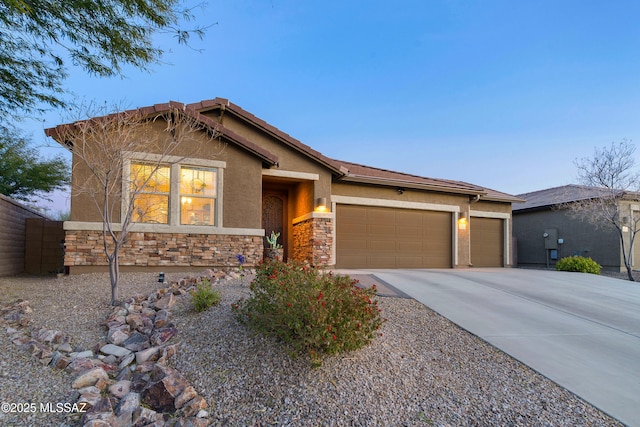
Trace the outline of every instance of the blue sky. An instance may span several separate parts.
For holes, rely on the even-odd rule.
[[[575,182],[574,159],[591,156],[595,148],[625,139],[640,142],[640,8],[640,1],[494,1],[490,0],[346,1],[253,0],[225,2],[210,0],[205,9],[196,11],[199,25],[214,23],[202,42],[194,40],[191,48],[180,46],[168,35],[157,37],[159,46],[168,51],[162,64],[154,66],[150,73],[126,69],[126,78],[96,79],[74,69],[66,84],[75,97],[135,107],[174,100],[188,103],[222,96],[330,157],[424,176],[464,181],[514,194]],[[42,129],[60,123],[60,116],[54,111],[33,127],[34,141],[43,142]]]

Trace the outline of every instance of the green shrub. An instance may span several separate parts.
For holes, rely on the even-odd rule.
[[[216,305],[220,303],[221,297],[219,291],[213,288],[210,281],[207,279],[202,279],[201,283],[198,284],[196,290],[191,292],[192,300],[195,311],[200,312],[207,310],[210,306]]]
[[[308,353],[314,366],[320,366],[325,355],[358,349],[366,345],[373,339],[384,320],[380,317],[380,311],[374,298],[377,292],[375,286],[370,289],[359,288],[354,285],[358,282],[345,276],[326,273],[303,263],[291,261],[284,263],[277,260],[261,263],[256,270],[256,276],[250,286],[250,296],[246,299],[242,299],[232,306],[237,313],[239,320],[263,334],[274,336],[289,345],[293,355]]]
[[[571,257],[566,257],[559,260],[556,265],[556,270],[560,271],[581,272],[586,273],[595,274],[599,275],[601,270],[601,266],[590,258],[578,256],[569,256]]]

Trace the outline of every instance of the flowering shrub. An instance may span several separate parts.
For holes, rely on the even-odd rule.
[[[295,354],[308,353],[314,366],[319,366],[325,355],[358,349],[366,345],[373,339],[383,320],[380,316],[380,311],[374,298],[376,294],[375,284],[370,290],[354,286],[357,282],[345,276],[326,273],[303,263],[292,261],[285,263],[275,260],[260,264],[256,270],[256,277],[251,283],[250,288],[251,294],[248,299],[242,299],[232,306],[237,313],[240,321],[262,333],[274,336],[291,346]]]
[[[587,257],[577,256],[571,256],[560,259],[556,264],[556,270],[561,271],[581,272],[595,274],[599,275],[601,272],[601,267],[598,263]]]
[[[198,284],[196,290],[191,292],[192,301],[195,311],[201,312],[206,310],[213,305],[216,305],[220,303],[221,297],[219,291],[215,289],[211,286],[211,282],[207,279],[202,279],[201,283]]]

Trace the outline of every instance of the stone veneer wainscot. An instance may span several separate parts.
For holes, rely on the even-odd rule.
[[[263,251],[263,237],[258,235],[209,234],[184,233],[130,232],[126,243],[122,246],[120,254],[120,266],[151,267],[155,266],[188,267],[235,266],[239,263],[236,257],[239,253],[245,256],[247,266],[254,266],[261,260]],[[105,255],[101,231],[89,230],[66,230],[65,243],[65,266],[106,266],[108,263]]]

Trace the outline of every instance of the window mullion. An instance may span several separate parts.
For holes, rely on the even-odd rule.
[[[171,165],[170,188],[170,218],[169,222],[171,226],[178,226],[180,223],[180,165],[176,163]]]

